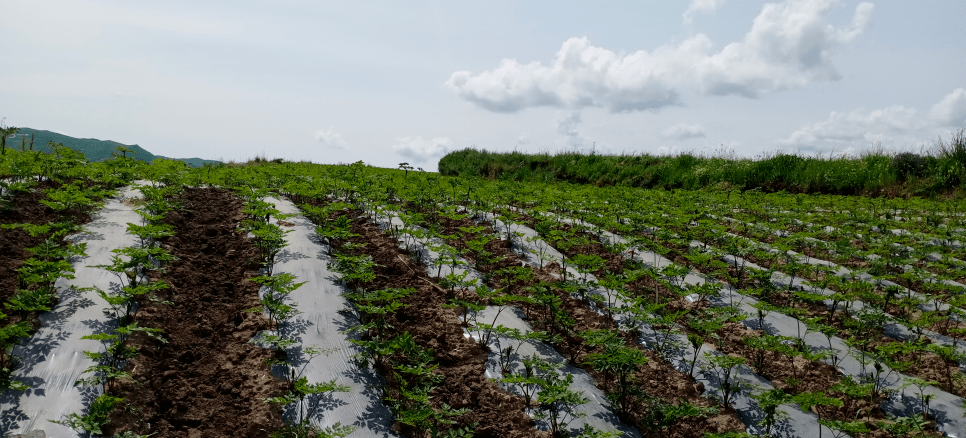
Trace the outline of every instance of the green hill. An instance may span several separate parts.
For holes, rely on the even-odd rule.
[[[30,148],[32,143],[34,149],[39,149],[48,152],[52,150],[47,146],[48,142],[60,143],[65,146],[83,153],[90,162],[103,160],[111,157],[115,149],[119,146],[123,146],[135,152],[133,157],[146,162],[150,162],[157,158],[165,158],[183,161],[194,167],[199,167],[208,162],[215,163],[219,161],[196,158],[172,158],[156,155],[135,144],[129,145],[107,140],[89,139],[76,138],[45,130],[37,130],[29,128],[20,128],[17,134],[8,136],[6,143],[7,147],[16,148]]]

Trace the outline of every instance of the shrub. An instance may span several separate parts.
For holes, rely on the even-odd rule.
[[[921,177],[925,176],[930,166],[930,158],[913,153],[906,152],[895,155],[891,162],[891,169],[899,181],[906,181],[910,176]]]

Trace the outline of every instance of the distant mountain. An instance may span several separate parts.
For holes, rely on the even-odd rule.
[[[150,162],[157,158],[163,158],[183,161],[194,167],[199,167],[206,163],[219,163],[215,160],[206,160],[198,158],[171,158],[153,154],[137,145],[126,145],[118,142],[93,139],[80,139],[45,130],[37,130],[29,128],[20,128],[18,133],[7,138],[6,143],[7,147],[18,149],[22,147],[29,148],[32,143],[35,150],[52,151],[47,146],[48,142],[60,143],[74,150],[84,153],[88,160],[92,162],[110,158],[116,147],[123,146],[135,152],[133,157],[146,162]]]

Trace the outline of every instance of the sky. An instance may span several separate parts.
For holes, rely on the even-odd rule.
[[[781,152],[811,156],[856,155],[871,149],[924,152],[966,126],[966,8],[964,0],[876,1],[813,0],[549,1],[409,1],[229,0],[187,1],[5,0],[0,17],[0,114],[5,125],[48,130],[71,136],[137,144],[158,155],[242,161],[258,156],[328,163],[364,162],[381,167],[397,167],[402,161],[433,172],[444,153],[470,147],[495,151],[547,152],[578,151],[608,154],[726,154],[753,158]]]

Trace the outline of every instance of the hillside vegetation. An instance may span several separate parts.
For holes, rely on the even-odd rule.
[[[807,157],[794,154],[779,153],[762,159],[749,159],[724,156],[708,156],[686,153],[675,156],[657,156],[645,154],[613,156],[572,152],[529,154],[514,152],[491,152],[480,149],[468,148],[450,153],[441,159],[438,167],[441,174],[451,176],[478,176],[492,179],[541,182],[562,181],[600,186],[618,185],[643,188],[684,189],[712,188],[810,193],[898,197],[925,196],[962,197],[966,186],[966,137],[961,129],[947,144],[940,138],[932,149],[923,155],[912,153],[867,152],[858,157]]]
[[[136,144],[128,145],[113,141],[107,140],[77,138],[49,131],[26,128],[18,128],[16,133],[8,136],[5,143],[5,147],[21,150],[40,150],[48,153],[52,152],[50,143],[60,144],[76,151],[83,153],[89,162],[94,162],[112,158],[112,154],[119,145],[131,150],[135,159],[149,163],[157,158],[163,158],[186,162],[193,167],[199,167],[208,162],[214,163],[218,161],[195,158],[171,158],[153,154]]]

